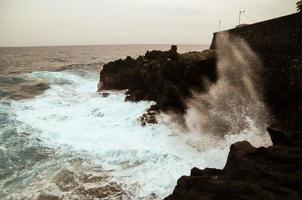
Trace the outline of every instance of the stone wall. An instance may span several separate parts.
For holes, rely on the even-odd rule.
[[[224,33],[228,33],[234,36],[238,36],[246,40],[253,49],[257,51],[263,51],[268,50],[272,52],[281,52],[289,54],[301,54],[302,50],[302,37],[301,33],[302,29],[302,14],[297,13],[294,14],[261,22],[242,27],[220,32],[214,33],[214,35],[211,47],[213,50],[215,47],[216,39],[219,34]]]
[[[298,13],[257,23],[250,25],[221,32],[215,33],[213,39],[211,46],[211,50],[216,48],[218,35],[226,33],[232,37],[239,37],[245,40],[249,45],[259,56],[263,63],[264,69],[263,78],[265,91],[264,92],[264,96],[266,100],[271,107],[273,112],[277,118],[281,118],[280,109],[288,106],[288,99],[293,96],[301,98],[302,82],[302,14]]]

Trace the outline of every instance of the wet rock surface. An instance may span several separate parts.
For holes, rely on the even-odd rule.
[[[172,194],[165,199],[168,200],[184,200],[188,199],[192,200],[233,199],[246,200],[259,199],[263,200],[278,199],[302,199],[302,128],[301,124],[302,120],[302,97],[300,89],[291,96],[288,96],[286,105],[279,109],[278,118],[278,123],[270,126],[267,129],[273,142],[273,146],[266,148],[256,148],[246,141],[236,143],[231,146],[226,165],[222,170],[214,169],[208,169],[200,170],[196,168],[192,169],[190,176],[184,176],[179,179],[175,188]]]
[[[301,66],[302,68],[301,47],[302,19],[299,13],[227,31],[226,32],[234,37],[239,37],[245,40],[261,59],[264,68],[262,76],[264,92],[263,96],[277,123],[267,128],[273,143],[272,147],[264,148],[256,148],[246,141],[236,143],[231,146],[226,165],[222,170],[216,169],[208,169],[200,170],[196,168],[192,169],[190,176],[184,176],[179,179],[173,193],[165,199],[170,200],[200,200],[237,199],[241,200],[264,199],[302,199],[302,193],[302,101]],[[185,99],[191,97],[191,91],[207,92],[207,87],[216,82],[218,78],[216,66],[215,42],[219,33],[215,33],[211,50],[200,53],[194,52],[183,54],[178,54],[174,46],[168,52],[154,51],[149,52],[135,60],[128,56],[125,60],[119,60],[106,64],[100,74],[99,90],[116,89],[128,89],[126,100],[132,101],[149,100],[155,101],[160,111],[171,111],[183,114],[186,110]],[[143,125],[148,121],[147,114],[141,118]]]
[[[191,176],[184,176],[179,179],[176,187],[173,192],[166,200],[181,200],[190,199],[198,200],[227,199],[280,199],[301,199],[302,179],[302,143],[301,130],[295,132],[300,136],[295,139],[289,139],[288,132],[278,128],[270,127],[268,129],[272,138],[276,138],[275,134],[283,135],[278,139],[285,139],[288,143],[279,143],[280,140],[272,140],[279,141],[269,148],[255,148],[249,143],[245,141],[236,143],[231,146],[227,162],[223,170],[211,169],[200,170],[196,168],[192,169]]]
[[[265,93],[267,99],[275,99],[274,103],[267,102],[271,107],[277,123],[267,128],[274,145],[268,148],[256,148],[246,141],[236,143],[231,146],[226,165],[222,170],[216,169],[204,169],[192,168],[190,176],[184,176],[179,179],[173,193],[165,199],[170,200],[187,200],[238,199],[246,200],[259,199],[301,199],[302,195],[302,113],[302,93],[301,86],[297,83],[292,89],[286,90],[282,98],[277,98],[275,92]],[[160,111],[171,111],[183,114],[186,110],[185,99],[191,97],[191,91],[207,92],[207,87],[216,82],[218,78],[216,67],[216,56],[214,51],[194,52],[183,54],[177,54],[174,47],[168,52],[154,51],[149,52],[135,60],[129,57],[124,60],[119,60],[106,64],[100,74],[99,90],[116,89],[128,89],[126,101],[154,100],[158,105],[151,109],[140,118],[142,126],[148,123],[156,123],[156,114]],[[274,88],[274,83],[279,84],[277,79],[268,86]],[[301,73],[296,73],[293,78],[300,77]],[[270,62],[263,62],[268,68]],[[301,65],[296,65],[299,70]]]
[[[226,165],[222,170],[214,169],[208,169],[200,170],[196,168],[192,169],[190,176],[184,176],[179,179],[173,193],[165,199],[168,200],[218,200],[222,199],[251,200],[257,199],[266,200],[288,199],[297,200],[302,198],[302,88],[301,78],[302,60],[301,58],[302,52],[301,46],[302,20],[300,13],[258,23],[252,25],[234,29],[220,33],[215,33],[211,49],[215,49],[217,39],[219,34],[227,33],[235,37],[239,37],[245,40],[260,57],[264,66],[263,81],[264,79],[264,97],[277,123],[267,128],[273,142],[273,146],[266,148],[255,148],[249,143],[245,141],[236,143],[231,146]]]
[[[157,124],[158,122],[156,116],[156,115],[160,113],[160,111],[153,106],[149,109],[148,109],[147,113],[145,113],[141,116],[139,120],[140,120],[142,126],[144,126],[148,124]]]
[[[184,113],[186,109],[185,99],[192,96],[192,91],[206,92],[209,85],[217,81],[216,56],[215,51],[208,50],[201,52],[193,52],[181,54],[177,53],[177,47],[173,45],[169,51],[149,51],[143,56],[141,56],[136,59],[129,57],[123,60],[117,60],[104,65],[103,69],[100,73],[99,91],[116,89],[119,90],[128,89],[127,94],[126,101],[131,101],[135,102],[143,100],[155,101],[160,111],[171,111],[177,113]]]
[[[42,191],[37,198],[37,200],[51,200],[74,199],[83,199],[87,200],[102,199],[129,199],[129,191],[124,190],[122,184],[116,182],[111,180],[113,178],[103,173],[93,174],[87,173],[83,171],[79,172],[64,168],[61,170],[53,177],[52,182],[56,185],[58,189],[52,193],[46,190]]]

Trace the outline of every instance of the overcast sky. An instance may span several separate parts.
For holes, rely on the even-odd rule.
[[[212,33],[218,30],[219,19],[222,19],[222,29],[228,29],[234,27],[238,22],[238,14],[240,9],[248,11],[242,17],[243,23],[251,23],[289,14],[296,12],[295,4],[297,0],[186,0],[0,0],[0,46],[28,46],[61,45],[104,44],[172,44],[209,44],[212,37]]]

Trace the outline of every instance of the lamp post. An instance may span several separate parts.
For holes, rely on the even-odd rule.
[[[221,29],[221,20],[219,20],[219,33]]]
[[[242,13],[243,13],[247,12],[245,11],[240,10],[239,13],[239,24],[238,25],[242,24],[241,23],[241,17]]]

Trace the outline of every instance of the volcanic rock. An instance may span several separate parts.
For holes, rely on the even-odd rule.
[[[217,81],[216,54],[214,50],[208,50],[201,52],[193,52],[182,54],[177,53],[177,46],[173,45],[169,51],[149,51],[143,56],[141,56],[136,59],[129,57],[123,60],[116,60],[105,65],[100,73],[99,91],[110,90],[115,89],[119,90],[128,89],[126,100],[135,102],[143,100],[156,101],[158,108],[162,111],[171,111],[177,113],[184,113],[187,107],[184,101],[187,98],[192,96],[192,91],[206,92],[208,85]]]

